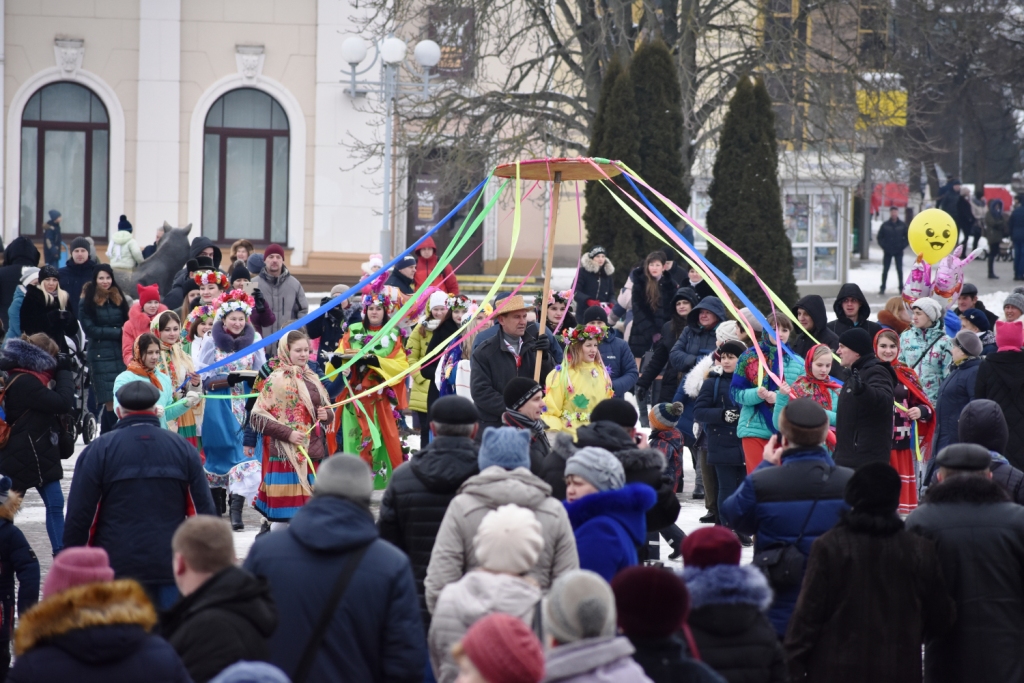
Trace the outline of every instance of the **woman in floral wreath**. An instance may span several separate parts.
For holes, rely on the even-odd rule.
[[[601,401],[614,395],[610,377],[599,353],[599,345],[606,335],[606,330],[603,326],[592,323],[563,330],[562,336],[567,346],[563,363],[557,366],[547,377],[545,403],[548,409],[541,418],[551,431],[564,431],[574,436],[578,427],[589,424],[591,411]]]
[[[212,329],[215,312],[213,305],[202,305],[196,307],[187,315],[185,327],[182,331],[182,350],[192,358],[193,366],[197,364],[203,341],[207,334]]]
[[[388,312],[391,308],[391,300],[384,293],[373,293],[364,296],[362,301],[363,321],[352,324],[343,337],[337,354],[333,356],[327,367],[329,373],[343,364],[346,356],[367,350],[349,370],[346,389],[339,395],[339,401],[356,396],[369,389],[376,390],[343,406],[335,420],[335,430],[339,435],[341,450],[351,454],[358,454],[373,470],[375,490],[385,489],[394,469],[403,463],[403,445],[397,427],[402,418],[400,411],[407,406],[406,388],[404,382],[400,381],[392,387],[383,385],[409,368],[408,360],[398,332],[393,330],[371,345],[372,338],[388,321]],[[375,445],[374,432],[380,434]]]
[[[194,369],[194,364],[190,356],[183,351],[180,323],[178,316],[175,312],[169,310],[157,315],[151,324],[151,333],[159,339],[161,354],[156,368],[170,378],[173,392],[172,397],[176,401],[186,397],[188,391],[201,393],[201,379]],[[167,428],[182,436],[202,454],[197,428],[197,423],[201,421],[203,412],[203,402],[199,401],[196,405],[183,413],[173,420],[168,419]]]
[[[289,522],[297,510],[305,504],[311,495],[315,472],[327,452],[325,433],[333,415],[328,408],[330,399],[326,390],[308,364],[310,356],[310,341],[303,331],[291,331],[280,340],[277,346],[277,362],[273,371],[263,384],[251,415],[251,425],[263,438],[262,479],[254,506],[269,522]]]
[[[240,289],[223,293],[214,302],[215,314],[213,327],[203,340],[196,369],[202,374],[207,395],[238,398],[207,400],[202,422],[202,443],[206,460],[205,467],[219,515],[227,511],[227,496],[230,491],[232,504],[240,510],[245,501],[254,498],[261,480],[259,460],[243,450],[242,435],[246,414],[246,402],[242,396],[249,393],[249,382],[239,382],[232,386],[228,384],[229,373],[252,371],[257,372],[266,361],[263,350],[259,349],[216,369],[215,374],[203,370],[250,346],[262,338],[249,321],[254,303],[252,298]]]

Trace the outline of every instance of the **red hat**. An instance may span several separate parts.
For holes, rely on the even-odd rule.
[[[278,254],[283,260],[284,256],[284,250],[280,245],[276,244],[272,244],[267,246],[264,252],[264,260],[268,257],[273,254]]]
[[[73,587],[88,583],[114,580],[114,570],[110,567],[108,553],[101,547],[71,547],[63,550],[56,556],[44,582],[43,591],[44,599]]]
[[[1024,343],[1024,325],[1019,321],[1008,322],[996,320],[995,329],[995,338],[997,347],[997,351],[1020,351]]]
[[[738,565],[741,557],[741,545],[734,533],[721,526],[701,527],[686,537],[682,545],[682,553],[684,560],[684,566],[703,568],[718,565]]]
[[[545,676],[544,653],[536,636],[521,620],[503,613],[493,613],[475,622],[466,633],[461,642],[466,655],[488,683],[538,683]]]
[[[160,300],[159,284],[154,284],[146,286],[138,283],[137,288],[139,296],[140,306],[144,306],[147,302]]]
[[[664,638],[679,630],[687,617],[689,610],[689,593],[683,580],[672,571],[656,567],[636,566],[622,570],[612,579],[611,584],[615,596],[618,625],[626,636],[644,638]]]

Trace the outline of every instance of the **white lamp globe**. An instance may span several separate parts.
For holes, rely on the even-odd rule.
[[[360,64],[366,57],[368,49],[366,43],[361,37],[355,36],[349,36],[343,42],[341,46],[341,53],[342,57],[347,64],[354,66]]]
[[[401,63],[405,58],[407,51],[407,44],[399,38],[391,36],[383,40],[380,51],[383,61],[388,64],[392,65]]]
[[[441,56],[441,50],[439,45],[433,40],[423,40],[418,42],[414,50],[414,54],[415,58],[420,65],[427,68],[435,67],[439,63]]]

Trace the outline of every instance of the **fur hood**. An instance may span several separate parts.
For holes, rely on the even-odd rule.
[[[99,582],[80,585],[53,595],[39,603],[21,617],[15,636],[15,654],[20,656],[43,642],[75,631],[98,626],[125,625],[136,625],[148,632],[157,622],[156,612],[141,585],[132,580],[118,580],[111,582]]]
[[[1010,497],[1000,485],[990,479],[971,475],[956,476],[929,487],[925,496],[925,504],[965,503],[976,504],[986,504],[1006,502],[1010,502]]]
[[[694,567],[686,567],[682,574],[690,594],[691,610],[710,605],[726,604],[731,605],[754,605],[762,612],[767,610],[774,598],[765,576],[761,571],[752,565],[716,565],[704,568]]]
[[[640,545],[646,539],[646,513],[657,503],[657,496],[653,488],[645,484],[634,483],[625,485],[622,489],[612,489],[591,494],[572,502],[566,502],[565,507],[574,532],[587,522],[597,517],[607,516],[617,521],[629,535],[634,544]]]
[[[655,469],[660,473],[665,469],[666,463],[664,454],[659,450],[651,448],[639,449],[622,450],[614,452],[614,454],[621,464],[628,477],[628,473]]]
[[[578,450],[570,434],[563,432],[558,432],[554,434],[554,439],[550,447],[550,452],[555,454],[565,462]]]
[[[4,519],[13,522],[15,516],[21,507],[22,501],[22,496],[16,491],[11,490],[7,499],[0,507],[0,519]]]
[[[247,320],[245,327],[237,337],[234,337],[225,330],[222,321],[215,322],[211,331],[212,337],[217,349],[226,353],[233,353],[241,350],[253,344],[255,340],[255,330],[251,323]]]
[[[687,374],[684,380],[684,389],[687,395],[695,399],[699,394],[704,382],[708,377],[711,370],[714,365],[712,354],[708,354],[700,359],[692,369]]]
[[[582,267],[587,271],[593,273],[598,273],[599,269],[591,256],[585,252],[581,257],[580,262]],[[611,260],[606,256],[606,261],[603,268],[604,274],[609,275],[614,274],[615,270]]]
[[[17,338],[10,338],[4,345],[0,362],[0,367],[6,370],[11,370],[17,368],[41,373],[52,371],[56,366],[56,359],[44,350],[30,343]]]

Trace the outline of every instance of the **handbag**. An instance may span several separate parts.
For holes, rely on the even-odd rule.
[[[65,460],[71,457],[74,453],[76,438],[77,435],[74,418],[69,414],[58,416],[57,422],[58,428],[54,430],[57,437],[57,443],[60,459]]]
[[[9,440],[13,424],[13,423],[9,425],[6,421],[6,419],[0,418],[0,450],[6,447]],[[2,405],[7,391],[21,376],[21,374],[19,374],[7,384],[0,393],[0,405]]]
[[[805,534],[806,527],[821,496],[825,486],[833,471],[829,470],[823,477],[818,491],[801,527],[799,535],[793,543],[777,543],[762,549],[754,555],[752,564],[764,573],[771,587],[777,592],[799,587],[804,573],[807,558],[798,547]]]

